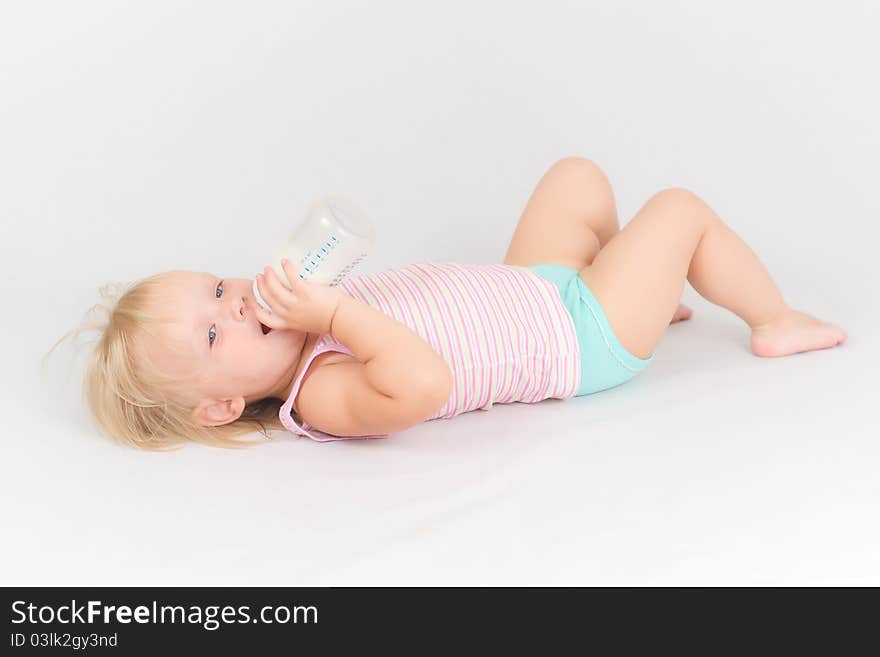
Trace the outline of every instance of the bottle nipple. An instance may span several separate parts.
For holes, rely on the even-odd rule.
[[[255,278],[252,286],[255,299],[259,304],[262,307],[268,312],[271,313],[272,311],[268,304],[264,301],[260,294],[257,282]]]

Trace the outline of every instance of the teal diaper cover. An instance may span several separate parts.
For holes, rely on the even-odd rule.
[[[529,265],[534,272],[557,285],[563,302],[573,319],[580,350],[581,378],[577,396],[590,394],[619,385],[631,379],[654,358],[654,353],[646,359],[638,358],[626,349],[616,337],[598,301],[580,277],[577,270],[564,266],[552,264]]]

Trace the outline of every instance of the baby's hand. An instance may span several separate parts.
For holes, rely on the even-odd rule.
[[[293,286],[292,290],[288,290],[271,267],[267,266],[264,270],[264,275],[256,275],[258,289],[262,298],[272,310],[271,314],[254,302],[249,302],[249,306],[261,322],[274,330],[290,329],[304,332],[329,333],[332,320],[340,301],[342,293],[338,288],[323,284],[302,280],[289,260],[283,259],[282,266],[284,273]]]

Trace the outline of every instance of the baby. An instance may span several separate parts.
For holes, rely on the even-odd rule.
[[[208,273],[164,272],[139,281],[113,302],[86,373],[85,390],[91,412],[101,428],[122,442],[146,449],[164,449],[190,440],[228,448],[251,444],[240,437],[257,431],[268,438],[267,429],[284,429],[319,441],[387,436],[420,423],[502,403],[529,402],[591,394],[629,381],[652,360],[655,348],[669,323],[690,318],[692,310],[678,303],[686,280],[705,298],[737,314],[751,329],[751,351],[757,356],[772,357],[832,347],[848,337],[842,329],[789,307],[757,256],[699,197],[682,188],[665,189],[652,196],[623,230],[619,230],[614,198],[607,177],[593,161],[578,157],[566,157],[549,168],[530,197],[501,264],[418,264],[347,278],[337,288],[301,280],[290,261],[281,263],[292,290],[285,287],[271,267],[256,276],[259,293],[273,311],[269,313],[254,301],[251,279],[220,279]]]

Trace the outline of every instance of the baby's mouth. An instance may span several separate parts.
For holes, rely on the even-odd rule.
[[[261,329],[263,334],[265,335],[271,332],[273,330],[272,329],[264,324],[260,323]]]

